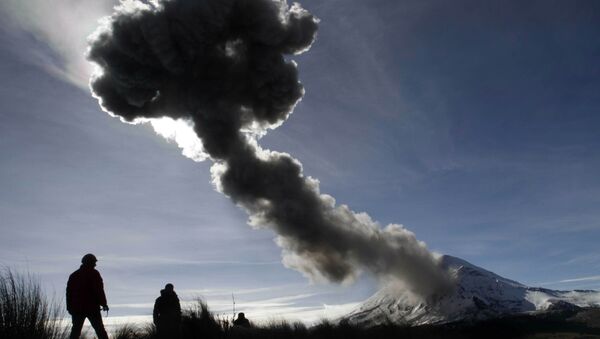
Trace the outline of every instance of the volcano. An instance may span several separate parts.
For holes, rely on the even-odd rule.
[[[586,290],[560,291],[537,287],[531,287],[503,277],[458,258],[446,255],[442,257],[442,265],[454,275],[457,283],[455,291],[445,296],[423,300],[404,290],[390,287],[384,288],[362,303],[342,320],[356,325],[369,326],[387,324],[410,325],[440,324],[465,320],[482,320],[509,315],[525,313],[548,312],[555,310],[600,306],[600,291]]]

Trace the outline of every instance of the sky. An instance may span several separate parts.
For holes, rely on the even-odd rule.
[[[453,255],[524,284],[560,289],[600,289],[600,151],[600,3],[593,1],[412,1],[306,0],[299,3],[320,19],[317,39],[308,52],[295,57],[306,93],[288,120],[258,141],[263,148],[289,153],[303,163],[304,173],[319,180],[321,190],[357,212],[366,212],[381,225],[401,223],[436,253]],[[0,6],[0,265],[37,273],[47,290],[62,298],[68,275],[78,267],[82,255],[91,251],[99,257],[98,268],[104,279],[112,317],[148,316],[161,288],[170,281],[185,303],[202,296],[216,312],[231,314],[233,293],[237,310],[245,312],[251,320],[282,317],[309,321],[346,312],[378,289],[377,281],[366,273],[351,285],[311,283],[300,272],[284,267],[273,231],[247,226],[248,216],[211,184],[210,161],[195,162],[182,155],[177,145],[157,135],[149,124],[128,125],[102,111],[86,85],[92,68],[85,60],[86,38],[96,28],[98,19],[110,13],[113,1],[7,1]]]

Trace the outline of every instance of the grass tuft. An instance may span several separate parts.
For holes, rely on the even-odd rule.
[[[66,337],[66,329],[62,323],[64,312],[58,303],[48,298],[43,292],[39,280],[30,274],[19,274],[14,272],[9,268],[0,269],[0,338],[39,339],[58,339]]]
[[[125,324],[115,330],[112,337],[115,339],[149,339],[154,337],[153,327],[148,326],[144,328],[140,328],[136,326],[128,324]]]

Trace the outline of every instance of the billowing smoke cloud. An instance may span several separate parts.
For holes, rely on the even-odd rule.
[[[212,169],[213,181],[217,188],[250,214],[250,224],[259,227],[268,227],[278,233],[277,243],[282,247],[285,265],[300,271],[312,279],[339,282],[351,281],[363,271],[369,271],[380,278],[400,281],[418,295],[427,296],[447,290],[451,284],[449,277],[426,246],[400,225],[390,225],[382,229],[365,213],[355,213],[344,205],[336,206],[333,198],[319,192],[318,180],[303,176],[301,164],[288,154],[263,150],[255,142],[259,136],[285,121],[305,91],[298,80],[296,64],[284,56],[305,52],[315,39],[318,20],[297,4],[288,7],[285,0],[173,0],[148,2],[132,1],[123,2],[92,38],[88,58],[100,66],[100,71],[92,77],[91,88],[104,110],[129,122],[166,117],[190,122],[202,145],[202,149],[215,163]]]

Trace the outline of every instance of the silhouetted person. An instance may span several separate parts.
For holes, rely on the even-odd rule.
[[[89,320],[97,335],[98,339],[109,339],[103,324],[100,310],[109,311],[103,286],[103,281],[100,274],[95,268],[97,260],[93,254],[86,254],[82,259],[82,263],[81,267],[70,275],[67,285],[66,293],[67,311],[72,315],[72,327],[70,339],[78,339],[81,333],[82,327],[86,318]]]
[[[237,319],[235,319],[233,323],[235,327],[236,326],[247,328],[251,327],[250,326],[250,323],[248,319],[246,317],[245,319],[245,314],[243,312],[239,312],[238,315]]]
[[[174,285],[169,283],[160,292],[161,296],[156,299],[153,312],[153,321],[156,327],[158,336],[160,338],[178,338],[180,334],[181,310],[180,303],[177,295],[174,291]]]

